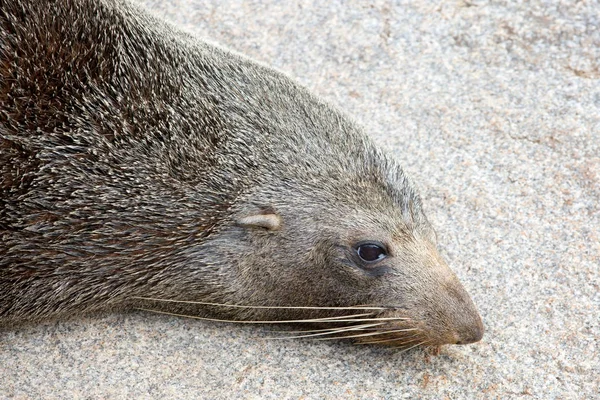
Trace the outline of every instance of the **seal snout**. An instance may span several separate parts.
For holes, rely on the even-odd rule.
[[[431,339],[431,344],[437,345],[450,344],[466,345],[480,341],[482,339],[485,330],[481,318],[475,309],[462,310],[462,314],[453,318],[447,314],[443,316],[441,321],[436,321],[428,328],[428,334]]]
[[[468,344],[480,341],[484,334],[485,329],[479,313],[470,296],[454,274],[448,268],[444,262],[441,266],[440,275],[444,277],[441,281],[438,281],[436,291],[430,291],[436,294],[428,303],[430,310],[426,315],[424,322],[427,326],[435,344]]]
[[[451,309],[452,310],[447,316],[451,322],[450,329],[452,332],[453,344],[468,344],[477,342],[482,339],[485,329],[481,318],[473,302],[468,294],[461,284],[456,280],[454,283],[454,290],[451,291],[454,305]]]
[[[478,313],[476,311],[473,319],[469,323],[462,326],[457,330],[456,339],[455,344],[463,345],[464,344],[469,344],[477,342],[481,340],[483,336],[485,330],[481,319]]]

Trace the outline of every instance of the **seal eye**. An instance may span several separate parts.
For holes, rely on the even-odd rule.
[[[364,261],[370,263],[378,261],[386,257],[387,253],[383,246],[379,244],[375,243],[363,243],[356,246],[356,251],[359,257]]]

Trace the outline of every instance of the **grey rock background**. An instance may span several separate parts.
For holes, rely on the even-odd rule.
[[[212,323],[140,313],[116,315],[45,324],[0,334],[0,398],[289,398],[562,399],[600,399],[600,5],[595,1],[374,1],[370,2],[146,0],[145,5],[155,13],[200,36],[229,47],[288,73],[362,123],[380,144],[394,152],[421,189],[431,221],[437,228],[442,250],[480,308],[487,330],[483,343],[444,347],[439,354],[419,349],[404,353],[337,342],[275,341],[265,339],[274,334],[265,328]]]

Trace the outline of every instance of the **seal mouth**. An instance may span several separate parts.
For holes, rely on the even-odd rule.
[[[439,346],[449,344],[461,345],[474,343],[479,341],[483,338],[484,328],[478,313],[466,323],[456,326],[450,326],[430,327],[427,323],[411,317],[406,313],[398,309],[390,308],[385,311],[371,314],[365,317],[360,317],[357,321],[343,327],[330,328],[315,332],[312,336],[329,335],[328,339],[353,339],[356,344],[368,344],[388,346],[398,348],[407,349],[420,346]]]
[[[416,326],[406,317],[388,317],[371,314],[366,316],[348,316],[338,319],[323,320],[314,324],[321,329],[289,331],[284,332],[286,336],[277,337],[276,339],[311,339],[319,341],[330,340],[351,340],[356,344],[382,345],[407,350],[416,346],[435,344],[426,334],[424,330]],[[324,323],[329,322],[333,324]]]
[[[348,339],[353,340],[355,344],[366,345],[374,345],[390,347],[406,350],[421,346],[438,346],[446,344],[458,344],[457,340],[448,339],[445,335],[440,335],[423,323],[410,317],[394,308],[389,308],[382,312],[373,313],[365,317],[360,317],[348,324],[341,326],[330,327],[312,331],[297,331],[302,335],[296,336],[312,338],[319,340]]]

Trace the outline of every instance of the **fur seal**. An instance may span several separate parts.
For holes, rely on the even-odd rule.
[[[312,323],[325,327],[303,336],[353,337],[365,342],[409,346],[471,343],[482,339],[483,325],[472,300],[436,250],[436,236],[423,211],[421,199],[399,165],[379,148],[347,117],[281,73],[226,50],[201,42],[122,0],[3,0],[0,9],[0,324],[5,326],[96,311],[146,308],[221,320]]]

